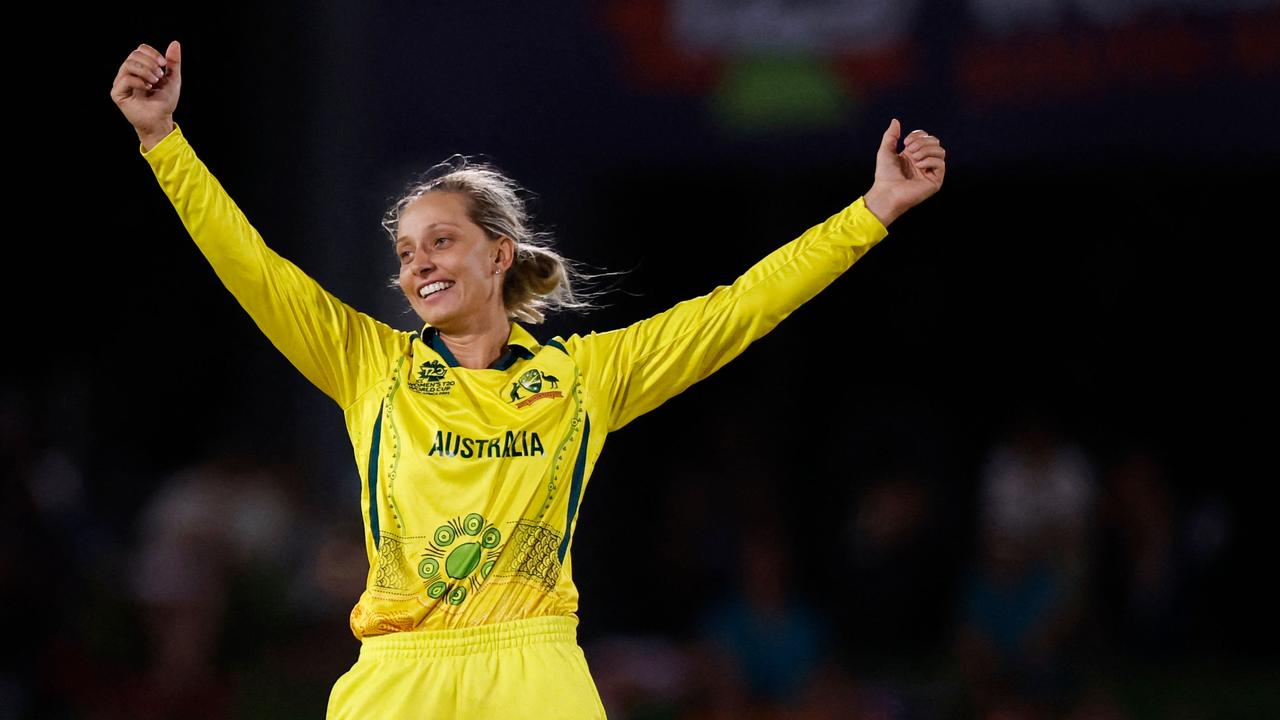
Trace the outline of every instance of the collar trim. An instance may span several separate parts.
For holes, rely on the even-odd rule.
[[[510,331],[509,342],[503,355],[490,365],[488,369],[507,370],[519,359],[529,360],[535,356],[535,349],[539,347],[535,339],[521,326],[513,320]],[[437,329],[427,324],[418,334],[424,343],[438,354],[449,367],[460,367],[456,358],[445,342],[440,338]]]

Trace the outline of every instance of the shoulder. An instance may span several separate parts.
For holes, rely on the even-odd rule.
[[[421,337],[422,330],[405,330],[394,327],[381,320],[361,311],[355,311],[355,314],[364,325],[370,329],[384,347],[400,349],[411,347],[414,340]]]
[[[607,355],[607,351],[603,351],[598,341],[599,337],[596,333],[592,332],[585,335],[574,333],[566,336],[558,335],[547,340],[544,345],[549,351],[558,354],[562,354],[584,371],[588,371],[592,368],[598,366],[596,358]]]
[[[581,349],[580,337],[575,334],[566,339],[562,336],[556,336],[547,340],[545,345],[560,351],[571,356],[575,353],[570,351],[569,346],[571,345],[576,349]]]
[[[549,347],[553,347],[575,358],[589,356],[607,348],[611,340],[617,336],[621,330],[602,333],[591,331],[585,335],[574,333],[567,336],[558,335],[548,340],[545,344]]]

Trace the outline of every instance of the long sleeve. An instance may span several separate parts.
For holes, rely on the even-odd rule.
[[[272,250],[196,154],[176,123],[173,131],[148,151],[139,144],[139,151],[152,168],[161,187],[171,201],[187,231],[212,266],[216,274],[275,347],[311,382],[345,409],[384,374],[399,342],[399,331],[347,306],[292,263]]]
[[[765,257],[728,286],[721,286],[706,295],[682,302],[664,312],[621,329],[584,336],[572,335],[565,343],[572,354],[582,353],[588,379],[596,390],[608,396],[608,430],[617,430],[725,365],[833,281],[888,234],[886,229],[860,199]]]

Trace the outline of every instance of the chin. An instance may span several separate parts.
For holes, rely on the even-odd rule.
[[[419,317],[426,323],[434,327],[438,327],[449,322],[454,315],[453,313],[443,312],[436,310],[418,311]]]
[[[425,323],[434,327],[439,325],[448,319],[437,314],[418,313],[420,319]]]

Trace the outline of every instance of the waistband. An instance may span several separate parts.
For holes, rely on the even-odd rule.
[[[566,642],[577,645],[576,631],[579,620],[575,615],[554,615],[520,619],[472,627],[437,630],[407,631],[363,637],[360,653],[361,658],[385,657],[416,658],[464,655],[544,643]]]

